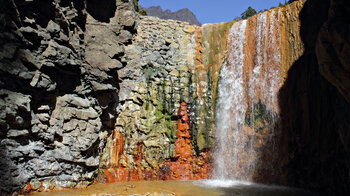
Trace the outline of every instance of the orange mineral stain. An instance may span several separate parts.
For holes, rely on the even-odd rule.
[[[174,157],[176,160],[172,162],[168,162],[168,166],[170,171],[165,175],[165,180],[183,180],[204,179],[209,177],[208,161],[206,153],[201,153],[200,156],[194,156],[193,151],[191,138],[190,131],[190,120],[188,115],[187,104],[183,101],[178,112],[178,123],[177,138],[175,142],[175,153]]]
[[[127,158],[124,153],[124,149],[125,140],[122,132],[115,130],[112,135],[112,149],[110,149],[110,164],[105,168],[100,170],[99,181],[107,183],[127,181],[156,180],[162,179],[165,180],[182,180],[205,179],[211,176],[210,175],[212,166],[209,162],[208,156],[209,152],[203,152],[196,156],[193,149],[190,131],[191,127],[187,104],[182,102],[178,112],[177,129],[177,135],[175,143],[175,151],[173,157],[161,164],[161,168],[156,164],[151,168],[145,168],[142,163],[146,161],[143,152],[143,143],[141,142],[137,143],[134,153],[132,157],[133,161],[133,166],[128,166]]]

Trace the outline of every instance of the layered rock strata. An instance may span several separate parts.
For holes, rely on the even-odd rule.
[[[104,148],[106,138],[113,131],[116,114],[115,108],[118,103],[119,81],[117,70],[123,68],[124,46],[130,44],[130,36],[135,33],[135,15],[132,1],[106,1],[104,5],[92,0],[86,1],[63,1],[59,0],[41,1],[7,0],[1,1],[0,34],[0,106],[1,110],[0,119],[0,153],[2,158],[0,162],[0,193],[5,194],[19,189],[34,190],[46,190],[56,188],[84,187],[92,183],[97,175],[98,168],[100,161],[100,154]],[[96,29],[107,31],[114,35],[114,42],[110,44],[108,50],[101,49],[99,45],[107,43]]]
[[[163,20],[153,17],[142,17],[137,26],[137,36],[133,38],[133,44],[125,48],[128,70],[122,70],[118,73],[121,80],[121,89],[119,95],[118,118],[116,124],[116,130],[124,135],[125,140],[123,158],[120,162],[125,162],[127,171],[127,179],[131,179],[132,171],[138,170],[138,180],[165,179],[169,168],[168,161],[177,158],[176,150],[177,130],[177,112],[182,101],[187,102],[189,106],[191,125],[203,120],[205,117],[199,117],[195,111],[197,105],[198,89],[198,83],[195,67],[196,27],[183,22],[171,20]],[[109,163],[114,151],[110,149],[114,145],[108,145],[104,152],[100,164],[102,181],[105,181],[102,176],[108,176],[105,171],[106,169],[115,176],[119,174]],[[199,149],[191,145],[190,150],[185,152],[196,156],[209,149]],[[192,137],[188,138],[188,142],[198,143],[197,140],[204,139],[192,134],[193,128],[190,132]],[[141,149],[142,157],[136,161],[135,156],[140,150]],[[106,143],[114,142],[112,135]],[[203,160],[197,160],[202,164]]]

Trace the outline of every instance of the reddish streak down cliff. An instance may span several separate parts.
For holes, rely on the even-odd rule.
[[[137,151],[133,157],[135,164],[133,167],[127,167],[127,157],[123,155],[124,141],[124,137],[122,133],[114,129],[113,138],[113,146],[111,155],[110,160],[111,163],[109,168],[103,169],[100,170],[98,181],[101,182],[105,182],[109,183],[119,181],[127,181],[150,180],[155,180],[160,179],[156,176],[156,172],[152,169],[143,169],[141,166],[141,161],[143,160],[142,147],[142,143],[137,143]]]
[[[190,123],[188,114],[187,109],[187,104],[183,102],[180,107],[180,108],[178,112],[178,125],[177,138],[175,142],[175,153],[174,157],[178,160],[175,162],[171,162],[170,164],[170,168],[171,174],[170,178],[178,180],[179,179],[183,179],[187,180],[192,179],[192,168],[191,163],[193,158],[192,153],[192,148],[190,132]]]
[[[210,166],[208,164],[208,160],[207,153],[201,153],[200,156],[193,156],[192,150],[192,146],[190,132],[190,122],[187,109],[187,104],[184,102],[182,102],[178,114],[178,125],[177,138],[175,142],[175,153],[174,158],[176,158],[176,161],[167,163],[170,168],[170,172],[166,175],[166,179],[171,180],[182,180],[203,179],[208,178],[209,170]]]
[[[188,160],[192,161],[192,148],[190,132],[190,123],[188,114],[187,109],[187,103],[183,102],[178,112],[178,127],[177,138],[175,144],[175,158],[178,158],[178,161],[183,162],[188,162]]]
[[[113,143],[108,168],[100,169],[98,181],[101,182],[105,182],[109,183],[119,181],[157,180],[181,180],[204,179],[208,178],[211,171],[212,165],[208,163],[209,161],[208,156],[208,152],[203,152],[198,156],[193,155],[192,143],[190,133],[190,122],[187,109],[187,104],[183,101],[178,113],[178,127],[177,138],[175,142],[175,151],[173,159],[165,161],[162,168],[145,169],[142,165],[144,158],[142,151],[143,144],[138,142],[137,151],[133,157],[135,165],[131,167],[127,165],[127,157],[123,154],[124,142],[123,134],[115,129],[112,138]]]

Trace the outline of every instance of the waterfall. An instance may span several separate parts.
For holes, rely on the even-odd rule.
[[[244,123],[246,109],[244,103],[243,70],[244,56],[243,45],[245,38],[246,20],[242,21],[243,22],[233,24],[233,25],[229,33],[229,38],[228,57],[224,64],[220,73],[220,78],[218,86],[218,97],[216,113],[216,128],[217,126],[216,134],[217,144],[214,174],[215,178],[223,179],[236,178],[237,176],[236,170],[239,170],[239,165],[238,161],[233,161],[239,159],[239,152],[243,149],[244,139],[240,133],[241,130]],[[234,147],[235,148],[229,148],[227,147]]]
[[[265,12],[254,17],[254,19],[245,20],[234,23],[230,30],[227,43],[226,60],[223,64],[220,73],[220,77],[218,85],[218,95],[216,107],[216,138],[217,144],[214,153],[215,158],[213,178],[223,180],[240,180],[253,181],[254,175],[256,171],[256,167],[260,160],[260,153],[267,146],[274,142],[274,127],[277,120],[278,109],[277,94],[281,84],[281,61],[279,45],[280,41],[278,22],[278,15],[273,11],[269,13]],[[257,21],[250,24],[251,20]]]

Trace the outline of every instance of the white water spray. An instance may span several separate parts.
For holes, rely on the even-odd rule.
[[[261,140],[261,134],[258,145],[256,140],[255,118],[255,110],[263,110],[265,116],[263,120],[259,119],[263,124],[258,126],[268,126],[269,135],[273,137],[273,126],[276,119],[273,113],[278,113],[277,93],[281,84],[281,78],[280,74],[281,62],[279,47],[280,41],[278,25],[278,21],[273,10],[269,16],[266,12],[259,14],[256,19],[257,24],[255,32],[252,33],[250,38],[246,38],[247,20],[240,21],[233,24],[228,35],[227,57],[221,69],[218,87],[218,98],[216,106],[216,132],[217,146],[214,153],[215,160],[213,178],[219,180],[240,180],[253,181],[253,177],[259,157],[259,152],[258,148],[262,148],[268,140]],[[246,39],[255,39],[255,51],[248,51],[243,47],[250,41]],[[254,65],[245,65],[246,61],[245,52],[253,54]],[[249,114],[251,123],[247,125],[247,114]],[[255,108],[257,104],[261,104],[265,106],[258,105],[259,108]],[[272,126],[266,124],[267,120]]]
[[[246,20],[242,21],[234,24],[230,30],[228,43],[229,43],[227,60],[222,67],[220,75],[220,81],[218,87],[218,99],[216,111],[216,124],[217,128],[216,133],[217,144],[214,173],[214,177],[220,179],[228,179],[237,178],[236,172],[240,167],[237,161],[231,161],[234,160],[238,160],[240,151],[245,147],[241,146],[244,142],[240,132],[244,123],[246,108],[244,104],[243,70],[244,58],[243,45],[245,38]]]

